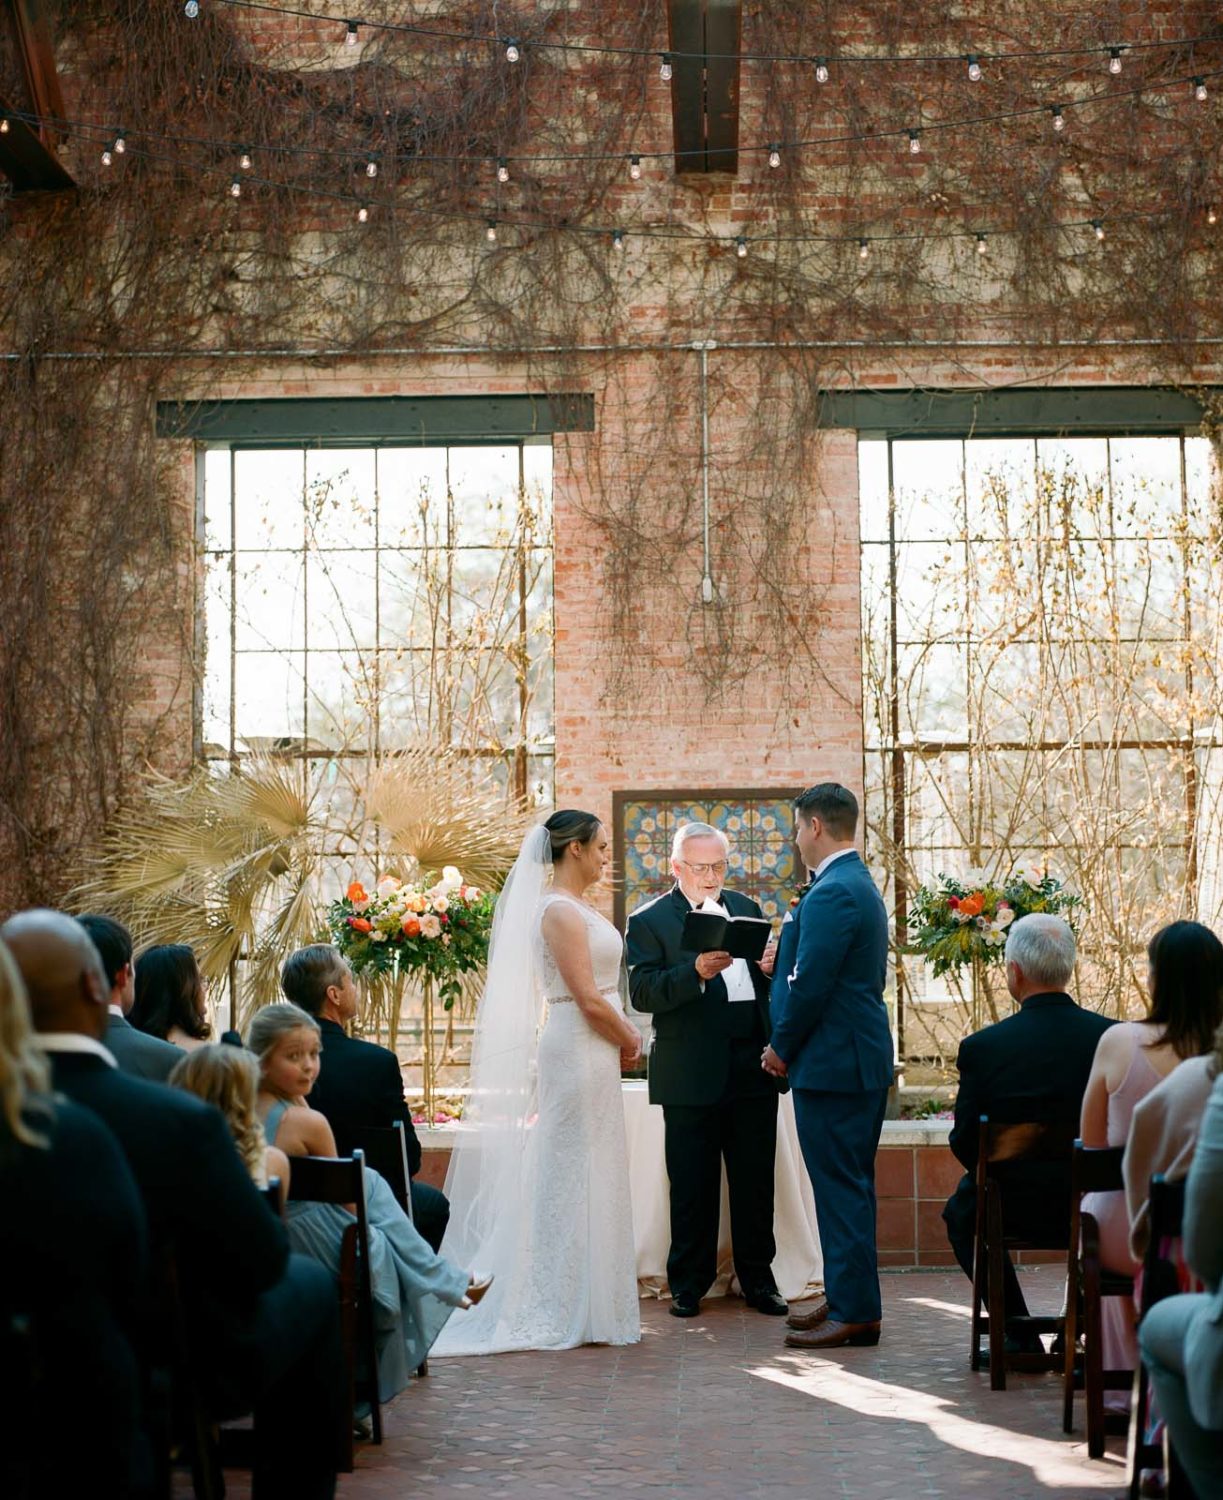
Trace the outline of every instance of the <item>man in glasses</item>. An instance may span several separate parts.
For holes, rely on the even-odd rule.
[[[706,823],[689,823],[676,830],[672,852],[673,889],[636,910],[628,920],[626,940],[632,1004],[653,1017],[654,1042],[649,1061],[649,1098],[664,1109],[666,1164],[670,1181],[671,1243],[667,1266],[673,1316],[694,1317],[716,1276],[722,1165],[726,1165],[735,1271],[747,1302],[762,1313],[784,1316],[788,1311],[770,1270],[775,1254],[773,1207],[778,1081],[761,1074],[760,1055],[770,1036],[769,996],[772,950],[759,964],[718,952],[696,953],[681,946],[686,913],[707,903],[731,916],[762,916],[759,906],[747,896],[724,889],[729,847],[725,834]]]

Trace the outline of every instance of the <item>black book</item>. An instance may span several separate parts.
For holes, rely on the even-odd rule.
[[[694,910],[688,911],[684,922],[681,943],[685,950],[698,952],[725,951],[733,957],[757,961],[762,957],[772,932],[771,922],[767,919],[747,916],[725,917],[719,913]]]

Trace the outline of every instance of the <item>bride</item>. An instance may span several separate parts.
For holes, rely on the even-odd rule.
[[[497,1274],[490,1292],[460,1327],[450,1322],[431,1350],[433,1356],[570,1348],[586,1343],[625,1344],[640,1340],[640,1328],[620,1071],[638,1060],[642,1042],[621,1001],[622,941],[616,929],[581,898],[601,878],[608,856],[608,835],[599,820],[589,813],[562,809],[528,833],[496,906],[486,987],[477,1011],[471,1061],[471,1092],[445,1184],[452,1210],[446,1237],[447,1255],[458,1263],[486,1265]]]

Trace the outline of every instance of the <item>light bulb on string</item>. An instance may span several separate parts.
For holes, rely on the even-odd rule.
[[[240,197],[242,192],[242,185],[239,177],[233,176],[229,189],[230,196],[236,199]]]
[[[496,174],[498,182],[503,183],[508,183],[510,179],[510,174],[507,157],[499,157],[497,165]]]
[[[520,61],[521,55],[520,45],[516,39],[511,38],[507,38],[505,49],[505,58],[508,63],[514,64]]]
[[[496,219],[487,219],[485,235],[486,239],[489,244],[495,244],[497,241],[497,228]]]
[[[1119,75],[1122,71],[1122,49],[1113,47],[1109,51],[1108,72],[1112,75]]]
[[[1053,131],[1060,133],[1064,130],[1065,125],[1065,121],[1061,106],[1050,106]]]
[[[981,81],[982,77],[982,69],[979,60],[976,55],[970,54],[967,59],[967,75],[970,81],[975,82]]]
[[[829,80],[829,71],[826,60],[822,57],[816,58],[815,73],[815,77],[818,84],[826,84]]]
[[[666,82],[672,81],[673,73],[672,55],[664,52],[661,56],[659,75],[661,81]]]
[[[742,236],[738,236],[736,240],[736,254],[738,258],[743,259],[747,257],[748,253],[748,245],[746,237]]]
[[[1092,219],[1091,226],[1098,242],[1102,242],[1105,238],[1105,232],[1103,224],[1100,219]]]
[[[125,154],[127,147],[124,133],[120,130],[115,137],[113,148],[114,152],[119,155]]]
[[[629,158],[629,176],[632,181],[640,181],[642,174],[641,160],[639,156],[634,155]]]
[[[354,21],[350,20],[346,22],[346,31],[344,40],[346,47],[355,47],[359,41],[358,32],[358,23]]]
[[[976,233],[976,251],[979,256],[984,256],[987,252],[987,235],[983,232]]]
[[[370,210],[367,204],[362,204],[359,208],[356,216],[358,222],[363,224],[369,221],[370,214]]]
[[[113,158],[112,146],[106,146],[101,154],[101,164],[106,167],[112,166]]]
[[[917,155],[921,152],[920,132],[916,130],[908,130],[908,150],[911,155]]]
[[[860,260],[864,261],[868,259],[870,252],[869,242],[867,238],[860,238],[858,244],[858,253]]]
[[[253,161],[249,148],[243,148],[239,158],[239,168],[244,171],[248,171],[252,169]]]
[[[0,134],[6,134],[10,132],[10,123],[7,115],[3,116],[0,116]]]
[[[1204,78],[1200,77],[1193,78],[1194,97],[1199,102],[1206,102],[1208,95],[1207,85]]]
[[[771,144],[767,147],[768,155],[768,167],[775,169],[781,167],[781,156],[779,147],[775,144]]]
[[[1218,217],[1217,210],[1213,204],[1206,209],[1206,220],[1207,224],[1213,226],[1217,223]]]
[[[378,164],[375,154],[370,154],[367,159],[365,170],[365,175],[370,178],[375,178],[378,174]]]
[[[613,231],[611,240],[612,248],[618,251],[623,251],[625,243],[625,236],[622,230],[617,229]]]
[[[200,10],[199,0],[185,0],[184,9],[185,16],[189,19],[194,19],[198,17]]]

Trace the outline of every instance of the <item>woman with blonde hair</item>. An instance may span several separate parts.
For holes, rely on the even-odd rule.
[[[261,1070],[254,1056],[243,1048],[225,1044],[208,1043],[195,1049],[177,1063],[167,1079],[168,1083],[193,1094],[218,1108],[226,1120],[239,1154],[257,1187],[265,1188],[272,1178],[279,1179],[282,1203],[287,1197],[290,1173],[288,1158],[279,1148],[266,1142],[257,1104]]]
[[[144,1206],[124,1155],[108,1129],[91,1112],[50,1093],[49,1070],[33,1034],[23,981],[8,948],[0,941],[0,1196],[13,1210],[0,1215],[0,1368],[10,1375],[14,1399],[0,1403],[0,1494],[126,1496],[135,1492],[144,1461],[138,1424],[139,1380],[133,1346],[148,1256]],[[64,1392],[86,1390],[90,1398],[73,1404],[70,1442],[64,1442]]]

